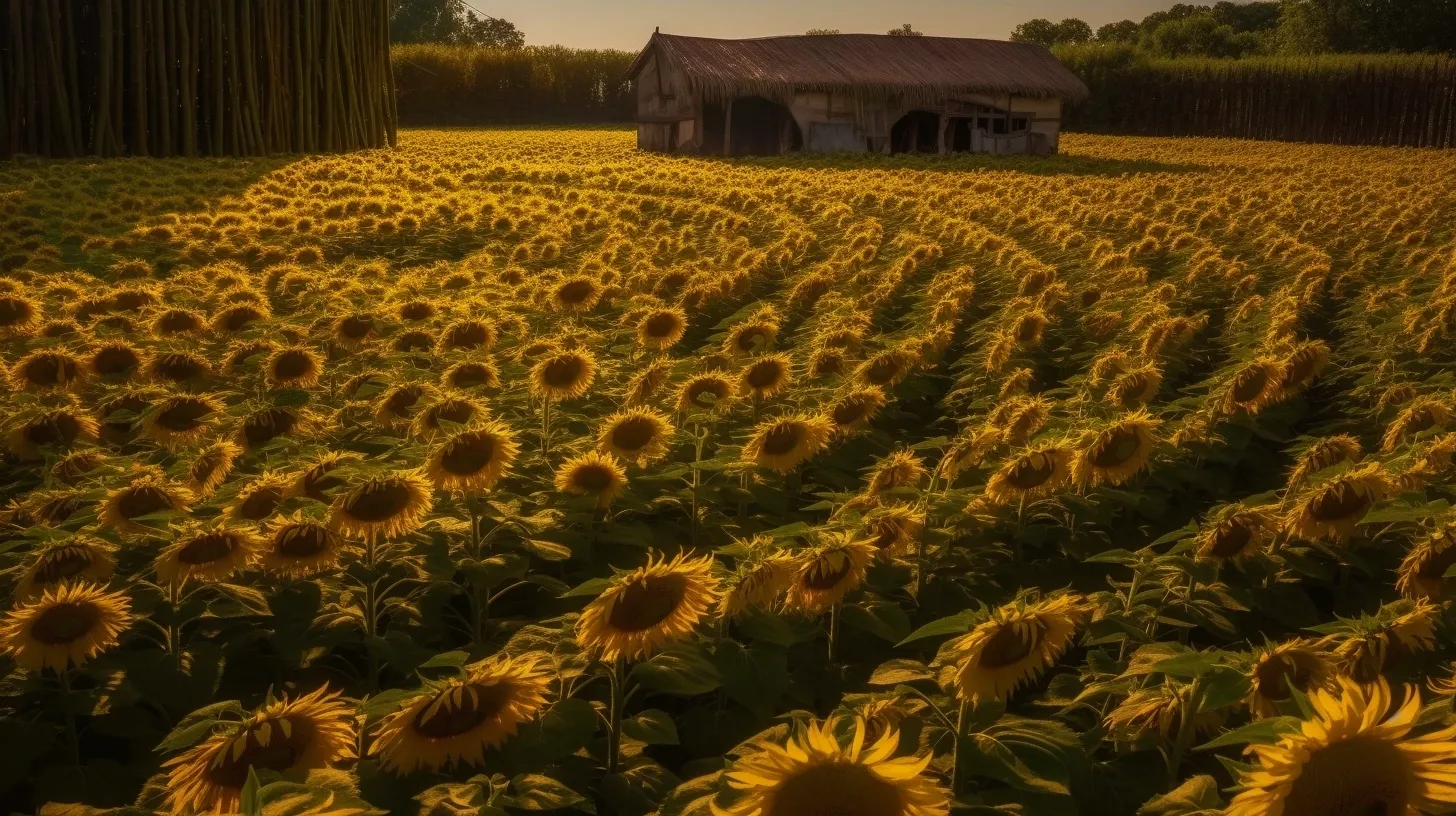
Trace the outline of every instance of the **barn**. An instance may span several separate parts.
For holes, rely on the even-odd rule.
[[[789,36],[735,40],[670,35],[656,32],[628,70],[637,99],[638,146],[645,150],[712,155],[774,155],[792,151],[831,152],[1050,154],[1056,152],[1064,104],[1087,97],[1086,85],[1041,45],[979,39],[858,34]]]

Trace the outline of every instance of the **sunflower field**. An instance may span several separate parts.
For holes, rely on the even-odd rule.
[[[0,166],[0,444],[0,730],[2,810],[60,816],[167,813],[689,816],[938,816],[949,813],[1293,816],[1429,814],[1456,808],[1456,685],[1451,674],[1456,558],[1456,152],[1068,135],[1054,158],[808,157],[732,160],[639,154],[629,130],[410,131],[391,149],[306,158],[19,160]]]

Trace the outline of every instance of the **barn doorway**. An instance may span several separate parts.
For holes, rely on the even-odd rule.
[[[938,153],[940,136],[940,115],[921,110],[912,110],[900,118],[891,128],[891,153]]]
[[[761,97],[752,96],[735,98],[729,105],[707,105],[704,112],[704,152],[740,156],[770,156],[803,149],[803,138],[797,124],[786,106]]]

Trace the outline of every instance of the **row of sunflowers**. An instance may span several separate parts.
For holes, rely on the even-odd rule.
[[[1456,325],[1456,157],[1438,152],[1072,135],[1056,158],[696,159],[639,154],[626,131],[407,131],[398,149],[299,159],[16,162],[0,168],[0,361],[4,367],[0,652],[0,801],[41,814],[500,814],[526,811],[675,816],[926,816],[979,813],[1290,816],[1442,812],[1456,804],[1456,719],[1449,600],[1456,587],[1453,330]]]

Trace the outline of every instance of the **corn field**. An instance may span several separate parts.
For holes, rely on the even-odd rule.
[[[629,129],[500,131],[404,130],[397,148],[295,157],[25,161],[0,165],[0,333],[0,802],[40,816],[506,814],[543,811],[608,816],[992,816],[1302,816],[1445,813],[1456,800],[1456,374],[1456,152],[1068,134],[1054,157],[800,156],[739,161],[639,153]]]
[[[1259,58],[1236,60],[1186,59],[1152,59],[1123,47],[1090,46],[1057,49],[1058,56],[1088,84],[1092,98],[1068,111],[1067,127],[1082,131],[1163,136],[1202,136],[1341,144],[1456,148],[1456,58],[1446,55],[1338,55],[1302,58]]]
[[[7,0],[0,17],[0,158],[20,153],[47,156],[254,156],[277,153],[340,151],[394,144],[396,127],[393,80],[388,55],[388,0]]]

